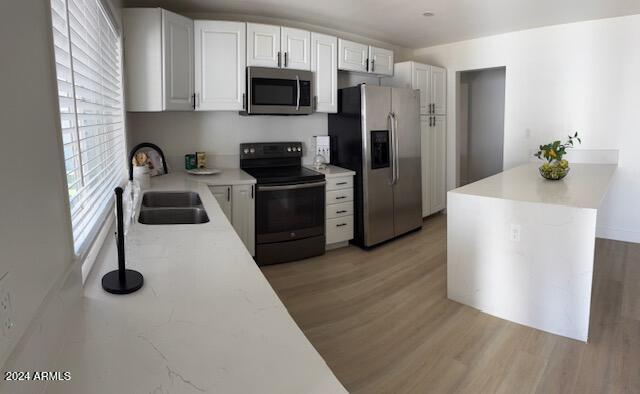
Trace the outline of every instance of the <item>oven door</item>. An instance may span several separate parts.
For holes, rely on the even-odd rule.
[[[325,181],[307,183],[275,185],[258,185],[256,196],[256,244],[288,241],[316,236],[324,236],[325,228]]]
[[[312,94],[312,73],[305,70],[278,69],[258,67],[247,67],[248,94],[247,113],[254,114],[306,115],[313,112],[311,100]]]

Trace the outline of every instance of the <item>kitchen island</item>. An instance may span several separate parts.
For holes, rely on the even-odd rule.
[[[448,298],[501,318],[549,332],[583,341],[588,341],[588,335],[597,211],[617,166],[604,164],[573,164],[567,178],[559,181],[549,181],[542,178],[537,171],[538,163],[530,163],[508,170],[496,175],[448,192],[447,199],[447,288]]]
[[[194,176],[178,173],[153,178],[151,190],[194,191],[199,194],[210,219],[208,223],[192,225],[146,225],[133,223],[127,237],[127,267],[141,272],[146,280],[142,289],[130,295],[119,296],[106,293],[101,287],[101,277],[117,266],[114,238],[108,237],[85,287],[84,297],[75,317],[69,321],[63,349],[53,370],[70,372],[72,380],[50,382],[45,391],[49,393],[215,393],[342,393],[346,391],[296,324],[265,278],[220,208],[207,186],[218,183],[255,182],[247,173],[237,170],[214,176]]]

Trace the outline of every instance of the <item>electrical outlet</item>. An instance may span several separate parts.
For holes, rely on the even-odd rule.
[[[8,278],[8,274],[5,274],[0,280],[0,320],[1,328],[3,336],[9,336],[14,326],[14,321],[12,301],[12,297],[7,284]]]
[[[514,242],[520,242],[521,232],[521,225],[511,224],[510,233],[510,240]]]

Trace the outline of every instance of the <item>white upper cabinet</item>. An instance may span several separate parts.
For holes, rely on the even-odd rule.
[[[369,49],[369,67],[368,71],[375,74],[380,75],[393,75],[394,59],[393,51],[381,48],[370,46]]]
[[[282,56],[281,45],[280,26],[267,25],[263,24],[247,23],[246,27],[247,35],[247,49],[246,58],[247,66],[271,67],[276,68],[281,66],[283,61]]]
[[[193,20],[159,8],[131,8],[123,10],[124,38],[124,65],[126,80],[126,110],[134,111],[193,110],[194,81],[193,52]]]
[[[317,33],[311,33],[311,70],[314,74],[315,100],[315,112],[337,113],[337,53],[338,39],[335,37]]]
[[[431,66],[431,95],[433,106],[432,113],[438,115],[442,115],[446,114],[446,71],[444,68],[433,66]]]
[[[338,41],[338,50],[339,54],[338,63],[338,68],[341,70],[363,72],[368,72],[368,65],[369,47],[366,45],[346,40],[340,39]]]
[[[412,87],[415,89],[419,89],[420,93],[420,114],[429,114],[429,105],[431,102],[431,90],[430,86],[431,82],[430,69],[431,67],[427,65],[412,62]]]
[[[281,27],[281,33],[282,67],[285,68],[305,70],[311,70],[311,61],[310,57],[311,51],[310,47],[311,35],[308,31],[286,27]]]
[[[165,105],[165,110],[193,110],[194,77],[193,72],[194,48],[194,22],[190,19],[162,9],[162,26],[163,56],[164,74],[163,93]]]
[[[223,110],[243,110],[246,85],[246,46],[246,24],[242,22],[218,21],[205,21],[195,20],[195,76],[196,110],[202,111]]]
[[[340,70],[361,72],[366,73],[371,73],[379,75],[393,75],[394,63],[394,58],[393,51],[366,45],[346,40],[339,39],[338,50],[339,54],[338,67]]]

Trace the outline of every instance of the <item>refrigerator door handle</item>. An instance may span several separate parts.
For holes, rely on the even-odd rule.
[[[389,112],[387,119],[389,126],[390,134],[389,138],[391,146],[390,152],[391,158],[390,156],[391,174],[391,179],[389,183],[390,185],[394,185],[396,180],[395,178],[396,174],[395,167],[395,156],[396,152],[395,145],[395,133],[394,114],[393,112]]]
[[[397,133],[397,123],[398,125],[396,114],[392,112],[393,125],[394,149],[394,172],[395,170],[394,179],[394,184],[398,183],[400,170],[399,167],[399,145]]]

